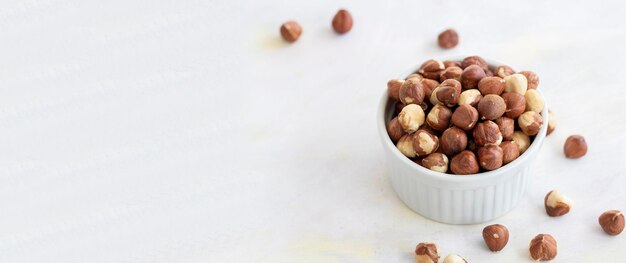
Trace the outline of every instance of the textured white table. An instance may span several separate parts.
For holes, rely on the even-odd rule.
[[[625,256],[626,236],[609,237],[599,230],[597,215],[608,209],[626,210],[626,174],[625,92],[626,1],[574,5],[571,1],[540,1],[536,4],[491,2],[409,1],[370,3],[363,1],[146,1],[3,0],[0,6],[0,262],[412,262],[413,247],[420,241],[438,242],[441,254],[459,253],[472,262],[528,262],[527,247],[532,236],[543,231],[554,234],[560,247],[556,262],[615,262],[617,256]],[[507,62],[518,70],[529,69],[541,74],[540,88],[559,119],[559,127],[543,146],[527,195],[517,209],[494,222],[506,224],[511,232],[510,243],[501,253],[487,252],[480,235],[484,225],[452,226],[429,221],[407,209],[395,195],[386,176],[374,118],[378,99],[387,81],[412,64],[428,58],[477,54]],[[541,203],[545,193],[556,187],[574,200],[573,211],[560,219],[546,217]],[[582,160],[566,160],[561,153],[566,136],[576,133],[585,135],[591,148]],[[356,24],[349,34],[339,37],[330,30],[330,19],[341,6],[352,11]],[[278,26],[287,19],[297,19],[305,29],[301,40],[291,46],[278,37]],[[444,51],[435,46],[436,35],[446,27],[456,27],[462,39],[456,50]]]

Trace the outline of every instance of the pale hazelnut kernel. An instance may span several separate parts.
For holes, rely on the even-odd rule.
[[[422,75],[425,78],[436,80],[439,80],[439,76],[441,72],[445,69],[444,65],[441,61],[433,59],[431,59],[426,61],[421,65],[419,71],[418,69],[418,73]]]
[[[458,255],[454,254],[450,254],[444,258],[443,263],[467,263],[467,261],[465,259]]]
[[[445,154],[441,153],[433,153],[422,159],[422,166],[423,166],[428,169],[439,172],[444,173],[448,172],[448,165],[449,161],[447,156]]]
[[[551,111],[548,112],[549,118],[547,130],[547,135],[549,135],[555,130],[557,125],[557,120],[554,118],[556,118],[553,112]]]
[[[465,69],[466,68],[472,65],[476,65],[478,66],[485,71],[489,70],[487,62],[482,58],[479,56],[471,56],[464,58],[464,59],[461,63],[461,68]]]
[[[406,134],[403,129],[399,122],[397,117],[395,117],[388,123],[387,127],[387,131],[392,141],[397,142],[402,136]]]
[[[526,94],[524,95],[526,102],[526,110],[529,111],[534,111],[539,113],[543,110],[544,104],[544,100],[537,90],[533,89],[529,89],[531,90],[527,90]]]
[[[519,157],[520,153],[519,148],[515,142],[511,141],[505,141],[500,144],[500,148],[502,149],[503,153],[503,165],[505,165],[513,161]]]
[[[413,104],[409,104],[402,109],[398,116],[398,120],[405,132],[410,133],[414,132],[424,123],[425,119],[425,115],[423,109],[419,105]]]
[[[403,80],[389,80],[387,84],[388,92],[388,96],[393,99],[395,100],[399,100],[399,92],[400,88],[405,81]]]
[[[413,145],[413,134],[406,134],[400,138],[396,145],[397,149],[404,155],[410,158],[415,158],[416,154]]]
[[[557,190],[552,190],[545,196],[544,200],[546,213],[550,216],[553,217],[561,216],[566,214],[570,211],[571,205],[571,201],[563,195]]]
[[[514,74],[515,72],[511,67],[504,65],[500,65],[502,66],[497,66],[495,69],[495,75],[499,76],[499,77],[503,78],[510,75]]]
[[[438,250],[438,246],[434,243],[429,243],[425,242],[423,243],[419,243],[416,247],[415,251],[416,261],[418,263],[437,263],[439,259]]]
[[[503,98],[498,95],[492,94],[488,94],[483,97],[477,105],[477,109],[482,120],[494,120],[500,117],[505,113],[506,109],[506,104]]]
[[[423,101],[425,95],[423,87],[420,81],[413,79],[409,79],[404,81],[399,90],[399,99],[402,103],[407,104],[421,104]]]
[[[518,93],[505,93],[501,95],[504,100],[506,105],[505,116],[515,119],[516,118],[526,111],[526,101],[523,95],[522,95]]]
[[[449,79],[442,82],[432,93],[436,96],[436,100],[443,104],[449,107],[455,106],[458,102],[460,96],[461,90],[461,84],[457,81],[453,79]]]
[[[492,94],[499,95],[503,93],[505,86],[505,80],[499,77],[485,77],[478,82],[478,88],[481,93],[481,94],[485,95]]]
[[[439,146],[439,142],[438,137],[422,129],[415,131],[413,138],[413,146],[417,157],[421,157],[426,156],[436,151]]]
[[[473,131],[473,136],[477,146],[494,145],[499,145],[502,141],[502,135],[497,124],[492,121],[485,121],[477,124]]]
[[[475,108],[470,105],[461,105],[456,109],[452,115],[451,120],[452,124],[461,129],[468,131],[472,129],[478,120],[479,113]]]
[[[564,146],[564,152],[566,157],[571,159],[575,159],[583,157],[587,152],[587,145],[586,141],[583,136],[577,135],[572,135],[567,138],[565,143]]]
[[[476,106],[483,97],[479,90],[475,89],[470,89],[462,92],[461,93],[459,98],[458,105],[467,105]]]
[[[470,65],[464,69],[462,74],[461,76],[461,80],[462,88],[465,89],[472,89],[477,87],[480,80],[486,77],[485,71],[479,66],[475,65]]]
[[[476,157],[474,153],[468,150],[464,150],[453,157],[450,162],[450,169],[454,174],[461,175],[475,174],[479,172],[479,166]]]
[[[435,105],[430,111],[427,116],[426,121],[430,127],[438,131],[442,131],[449,127],[450,121],[452,115],[452,111],[444,105]]]
[[[514,92],[523,95],[526,93],[528,84],[525,76],[521,74],[517,73],[518,74],[514,74],[504,77],[505,83],[505,92]]]
[[[438,99],[436,94],[437,94],[439,86],[433,90],[429,99],[429,100],[432,105],[441,105],[444,104],[440,101]]]
[[[525,76],[527,80],[527,88],[530,89],[537,89],[537,88],[539,84],[539,79],[538,75],[531,71],[520,71],[519,74],[521,74]]]
[[[502,116],[502,117],[496,119],[495,122],[498,126],[503,137],[503,140],[511,140],[515,129],[515,124],[513,119],[506,117]]]
[[[513,135],[512,136],[512,141],[515,142],[519,149],[520,155],[524,153],[528,148],[530,145],[530,137],[524,133],[520,131],[515,131]]]
[[[463,71],[464,70],[459,67],[455,66],[450,66],[452,67],[446,67],[440,74],[440,81],[443,81],[447,79],[454,79],[460,82],[461,80],[461,76]]]
[[[448,156],[453,156],[467,147],[468,143],[468,139],[466,133],[462,130],[458,128],[454,127],[450,127],[443,132],[440,139],[440,145],[442,152]]]
[[[543,119],[541,115],[539,113],[532,111],[528,111],[519,116],[518,120],[518,124],[521,130],[526,134],[530,136],[532,136],[537,135],[543,123]]]
[[[538,261],[543,261],[550,260],[554,259],[557,255],[557,243],[555,239],[551,235],[547,234],[540,234],[531,240],[529,247],[530,256],[533,260]]]
[[[617,210],[610,210],[605,212],[599,217],[598,221],[605,233],[614,236],[618,235],[624,230],[625,224],[625,219],[623,213]]]
[[[487,226],[483,230],[482,234],[485,242],[487,246],[492,252],[496,252],[500,251],[507,245],[509,238],[509,232],[507,228],[503,225],[499,224],[495,224]]]

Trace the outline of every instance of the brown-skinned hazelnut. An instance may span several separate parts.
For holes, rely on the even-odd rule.
[[[416,247],[415,251],[416,261],[418,263],[437,263],[439,259],[438,250],[437,245],[434,243],[423,242],[425,243],[419,243]]]
[[[549,118],[547,130],[547,135],[550,135],[556,128],[557,124],[556,117],[553,112],[549,110],[548,114],[549,116]]]
[[[414,132],[424,123],[425,119],[424,112],[422,108],[418,105],[414,104],[409,104],[402,109],[398,116],[398,120],[405,132],[410,133]]]
[[[572,135],[567,138],[565,143],[564,146],[564,153],[567,158],[574,159],[580,158],[584,156],[587,152],[587,145],[586,141],[583,136],[579,135]]]
[[[617,210],[610,210],[605,212],[600,216],[598,220],[600,225],[606,234],[613,236],[619,235],[624,229],[625,225],[625,219],[623,213]]]
[[[421,82],[414,79],[408,79],[403,82],[399,90],[399,99],[402,103],[407,104],[422,104],[425,94]]]
[[[489,70],[489,69],[488,65],[484,59],[479,56],[468,56],[470,57],[466,57],[461,63],[461,67],[464,69],[472,65],[476,65],[478,66],[485,71]]]
[[[479,115],[476,109],[470,105],[462,105],[457,107],[451,117],[451,122],[457,127],[466,131],[468,131],[472,129],[478,120]]]
[[[440,81],[443,81],[449,79],[454,79],[460,82],[461,80],[461,76],[464,70],[459,67],[455,66],[450,66],[452,67],[446,67],[440,74]]]
[[[523,132],[528,135],[531,136],[537,135],[543,123],[543,119],[541,115],[539,113],[532,111],[528,111],[519,116],[518,120],[518,125],[522,131]]]
[[[503,116],[496,119],[495,122],[498,126],[503,137],[503,140],[512,140],[512,136],[515,130],[515,124],[513,119],[506,117]]]
[[[425,97],[426,98],[430,98],[431,95],[433,90],[440,84],[437,80],[427,79],[425,78],[421,80],[421,83],[424,91]]]
[[[388,96],[393,99],[395,100],[399,100],[399,91],[405,80],[397,80],[393,79],[395,80],[389,80],[387,83]]]
[[[400,138],[406,134],[403,129],[399,122],[397,117],[395,117],[388,123],[387,127],[387,131],[392,141],[397,142]]]
[[[539,234],[532,239],[529,246],[530,257],[536,261],[545,261],[554,259],[557,255],[557,243],[555,239],[551,235],[547,234]]]
[[[505,82],[502,78],[493,76],[495,77],[486,77],[482,79],[478,82],[478,89],[480,90],[481,94],[486,95],[490,94],[501,95],[504,90],[505,86]]]
[[[444,65],[441,61],[432,59],[430,59],[423,63],[418,71],[418,73],[422,75],[425,78],[431,79],[439,81],[439,77],[440,73],[445,69]]]
[[[446,173],[448,170],[448,165],[449,161],[446,155],[442,153],[437,153],[437,152],[429,155],[423,159],[422,160],[421,164],[426,168],[435,171],[443,173]]]
[[[528,84],[526,77],[521,74],[517,73],[504,77],[505,83],[505,92],[514,92],[523,95],[526,93]]]
[[[413,134],[405,134],[405,135],[401,137],[398,141],[396,145],[397,149],[404,155],[410,158],[415,158],[416,154],[413,145]]]
[[[495,75],[500,77],[503,78],[510,75],[514,74],[515,72],[512,68],[506,65],[500,65],[502,66],[497,66],[494,71]]]
[[[499,146],[495,145],[489,145],[478,148],[477,157],[478,155],[478,161],[481,167],[486,170],[494,170],[500,168],[503,164],[503,150]]]
[[[471,89],[461,92],[458,103],[459,106],[464,105],[470,105],[475,107],[483,97],[479,90],[475,89]]]
[[[539,84],[539,79],[538,75],[531,71],[521,71],[518,73],[524,75],[527,80],[527,88],[530,89],[537,89],[537,88]]]
[[[466,149],[468,143],[468,139],[466,133],[462,130],[456,127],[450,127],[443,132],[440,139],[440,147],[443,153],[449,156],[453,156],[465,149]]]
[[[430,127],[434,129],[439,131],[443,131],[449,127],[450,121],[452,115],[452,111],[444,105],[438,105],[434,106],[428,114],[426,121]]]
[[[459,61],[455,61],[447,60],[443,62],[445,68],[452,67],[454,66],[457,67],[461,68],[461,63]]]
[[[332,22],[332,26],[335,32],[339,34],[344,34],[350,31],[353,25],[353,19],[351,15],[348,11],[344,9],[340,9],[336,14],[333,19]]]
[[[438,149],[439,145],[439,141],[438,137],[430,133],[423,129],[419,129],[414,133],[413,140],[413,146],[417,157],[421,157],[426,156],[434,152]]]
[[[526,101],[523,95],[522,95],[518,93],[505,93],[501,96],[504,100],[506,105],[505,116],[511,118],[515,119],[525,112],[526,108]]]
[[[543,109],[544,105],[544,101],[543,97],[539,94],[537,90],[533,89],[528,89],[524,96],[526,101],[526,110],[529,111],[534,111],[538,113],[540,113]]]
[[[531,142],[529,136],[520,131],[515,131],[513,135],[512,136],[512,140],[518,147],[521,156],[529,147]]]
[[[443,104],[449,107],[452,107],[457,104],[460,96],[461,90],[461,84],[457,81],[453,79],[449,79],[442,82],[433,92],[431,96],[431,103],[436,104]],[[433,101],[432,96],[435,96],[434,100]]]
[[[472,89],[477,87],[480,80],[486,77],[485,72],[480,66],[474,65],[470,65],[464,69],[462,74],[461,77],[461,82],[463,89]]]
[[[282,38],[288,42],[292,43],[298,40],[302,33],[302,27],[295,21],[288,21],[281,25],[280,31]]]
[[[494,120],[500,117],[505,113],[506,109],[506,104],[503,98],[498,95],[492,94],[488,94],[483,97],[477,105],[477,109],[481,119],[485,120]]]
[[[458,43],[459,41],[459,37],[457,32],[453,29],[448,29],[439,34],[438,39],[438,43],[441,48],[448,49],[455,47]]]
[[[477,124],[473,131],[473,136],[474,140],[479,147],[487,145],[499,145],[502,141],[503,138],[498,126],[495,122],[491,121],[486,121]]]
[[[503,153],[503,165],[505,165],[513,161],[519,157],[520,153],[519,148],[515,142],[511,141],[505,141],[500,144],[500,148],[502,149]]]
[[[570,211],[571,205],[571,201],[563,195],[557,190],[553,190],[548,192],[544,199],[544,203],[545,209],[547,214],[552,217],[556,217],[561,216],[566,214]]]
[[[476,157],[474,153],[468,150],[464,150],[459,153],[452,158],[450,162],[450,169],[454,174],[461,175],[475,174],[479,172],[479,166]]]
[[[507,228],[503,225],[499,224],[495,224],[487,226],[483,230],[482,234],[485,242],[487,246],[492,252],[496,252],[500,251],[507,245],[509,238],[509,232]]]

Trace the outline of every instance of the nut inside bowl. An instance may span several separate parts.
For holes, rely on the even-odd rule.
[[[401,153],[387,133],[386,125],[390,120],[395,109],[394,104],[385,90],[380,102],[377,119],[378,129],[387,160],[387,167],[393,188],[404,203],[416,212],[427,218],[444,223],[453,224],[474,224],[489,221],[503,215],[513,209],[520,201],[528,184],[532,163],[536,157],[546,136],[548,119],[548,110],[545,104],[541,112],[543,123],[534,139],[526,151],[513,161],[495,170],[469,175],[458,175],[436,172],[419,165]],[[421,64],[417,64],[406,71],[397,78],[402,79],[418,70]],[[494,67],[506,64],[489,59],[484,59],[489,65]],[[462,61],[463,57],[453,57],[446,60]]]

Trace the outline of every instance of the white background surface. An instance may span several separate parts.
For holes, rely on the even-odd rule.
[[[414,245],[424,240],[439,243],[440,254],[459,253],[472,262],[528,262],[527,245],[534,235],[544,232],[554,234],[560,248],[556,262],[613,262],[626,255],[626,234],[612,238],[601,232],[596,218],[607,209],[626,209],[626,187],[625,90],[626,3],[622,1],[591,2],[579,6],[570,1],[538,1],[534,4],[521,2],[429,1],[368,2],[364,1],[145,1],[4,0],[0,2],[0,262],[412,262]],[[541,89],[560,122],[556,132],[548,138],[536,163],[530,189],[517,209],[494,222],[506,224],[512,233],[508,246],[499,254],[488,252],[481,239],[483,225],[451,226],[427,220],[407,209],[394,194],[387,177],[374,119],[377,103],[386,83],[409,66],[432,57],[476,54],[506,62],[518,70],[530,69],[541,75]],[[554,187],[573,199],[573,211],[561,218],[548,218],[543,209],[543,196]],[[586,158],[574,161],[563,158],[561,145],[569,134],[584,134],[590,146]],[[355,18],[353,31],[338,37],[331,29],[330,20],[339,7],[347,7]],[[281,22],[296,18],[305,29],[302,38],[293,45],[284,44],[277,33]],[[449,26],[459,31],[462,43],[454,50],[444,51],[435,46],[436,35]]]

